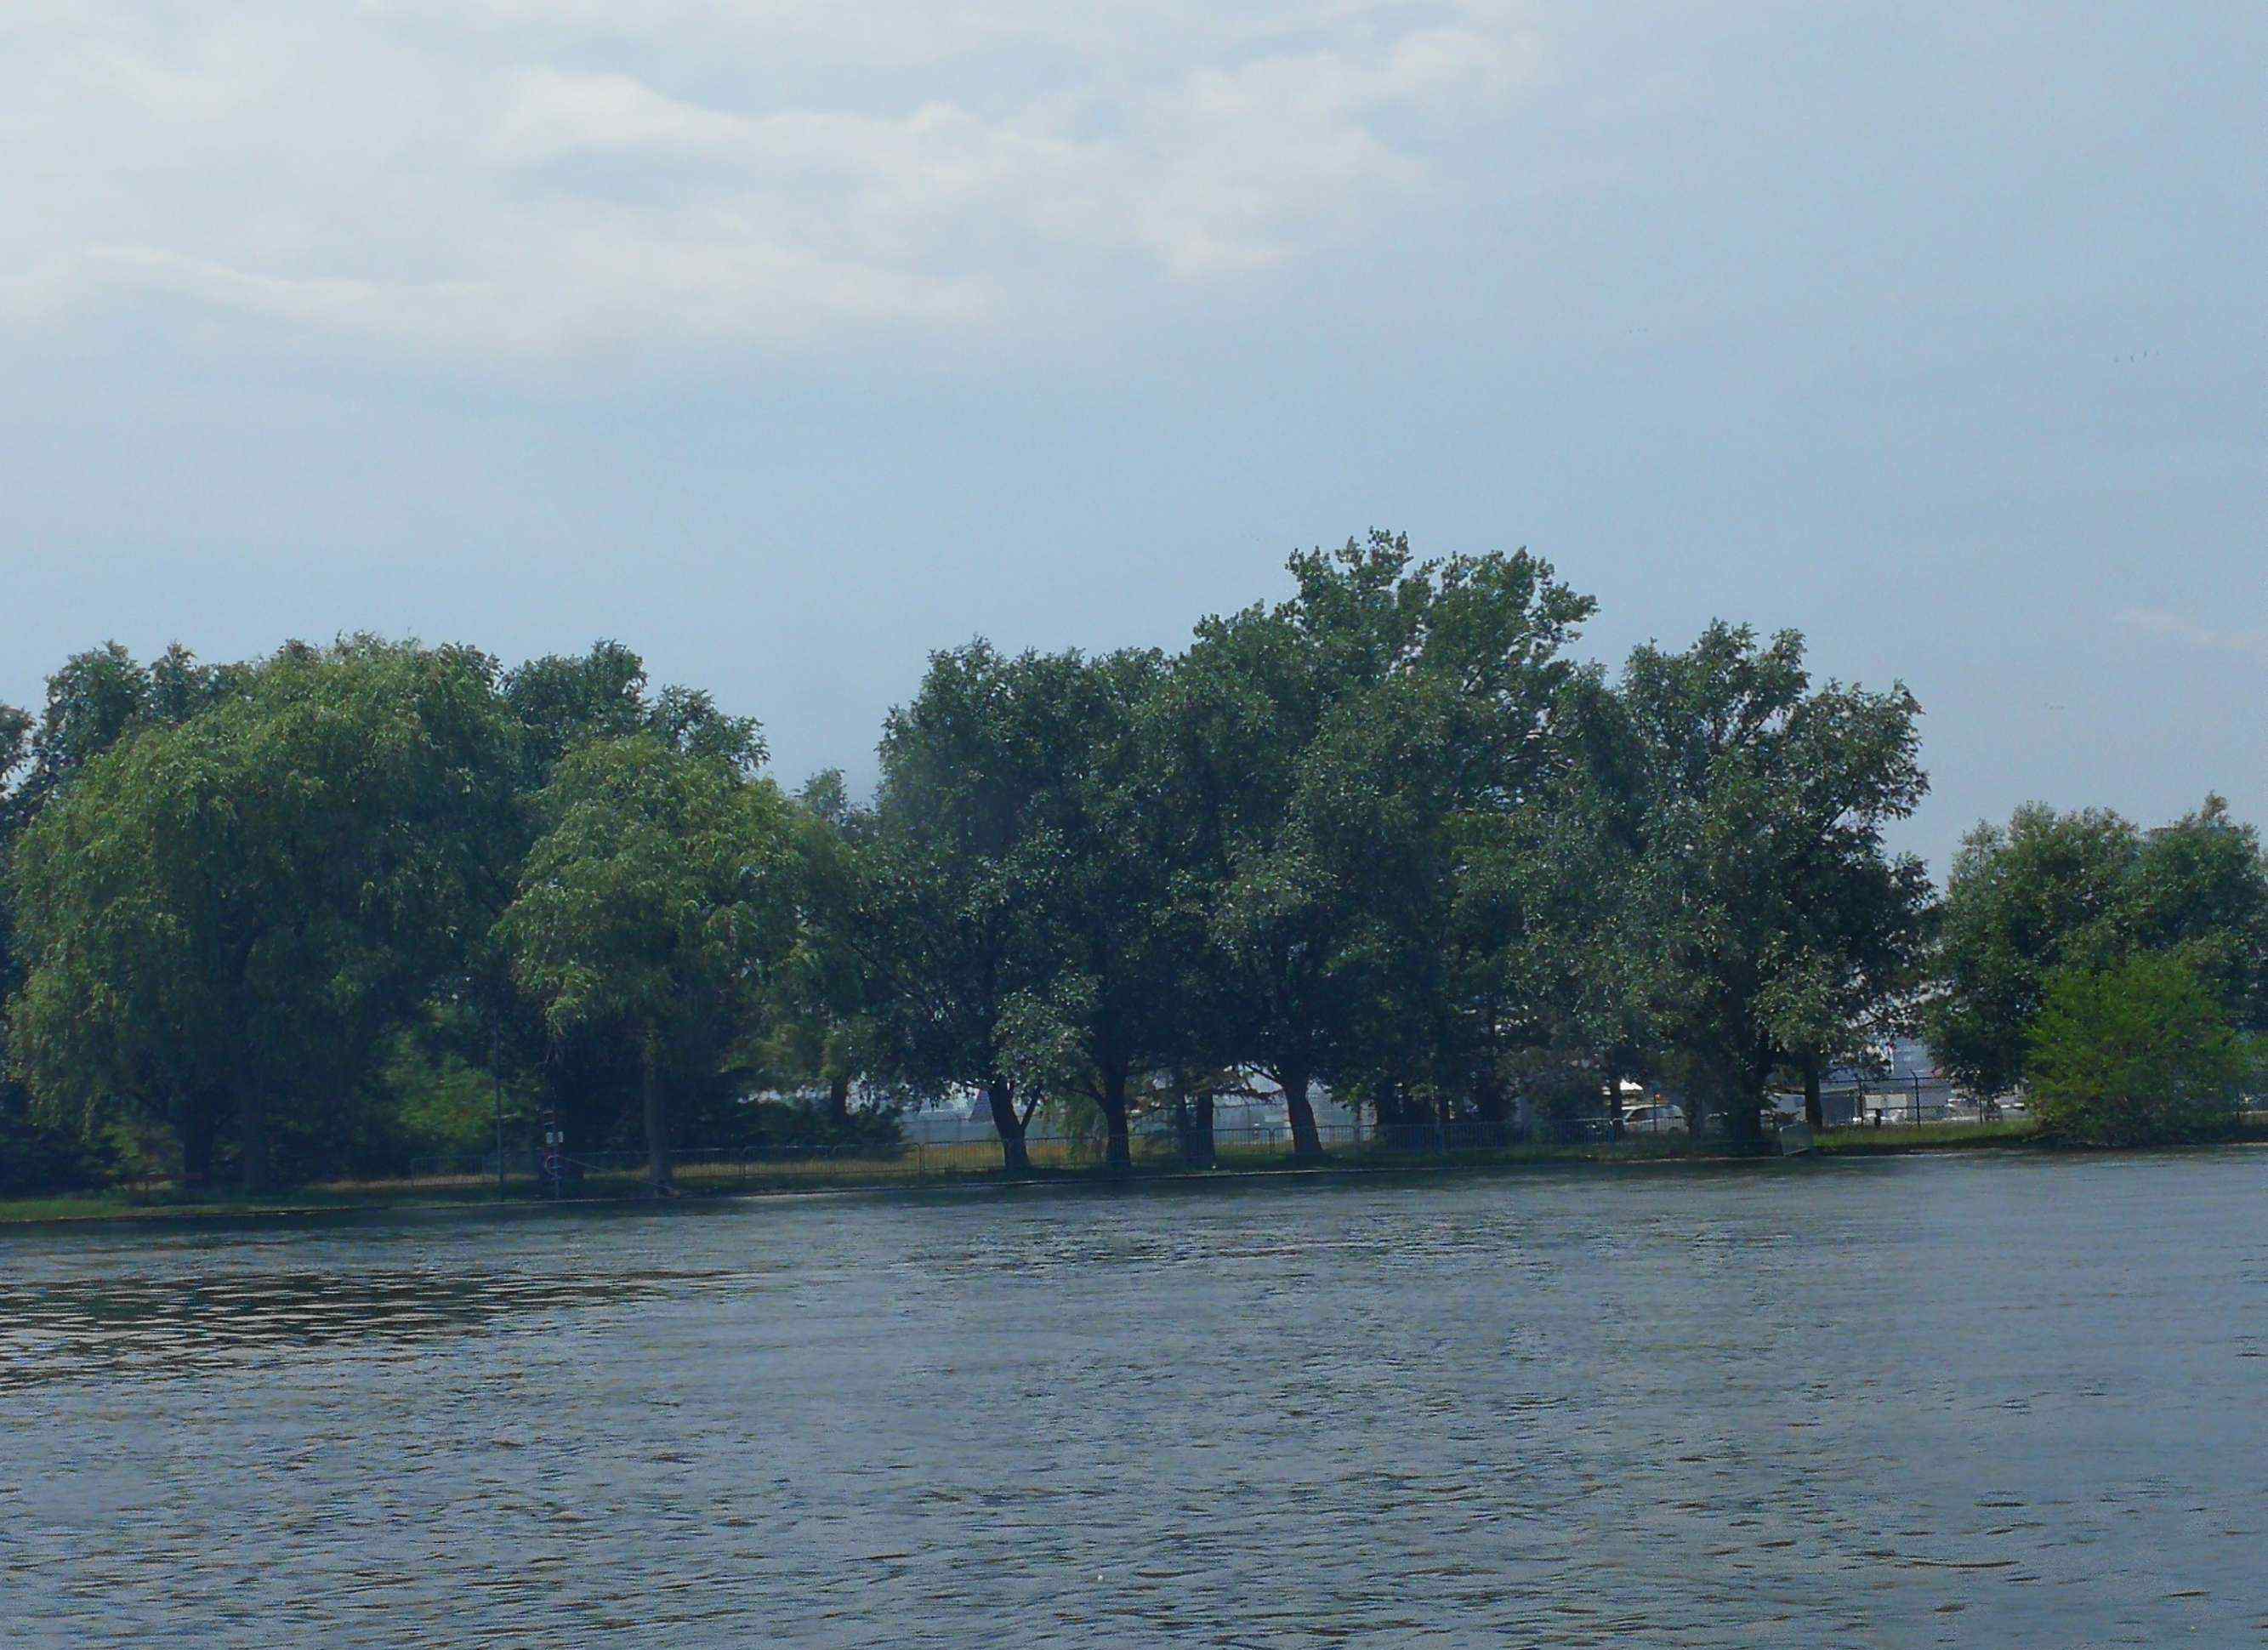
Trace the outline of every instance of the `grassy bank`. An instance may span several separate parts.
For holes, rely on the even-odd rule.
[[[57,1223],[246,1218],[446,1205],[531,1206],[548,1200],[532,1178],[510,1176],[501,1190],[493,1176],[464,1175],[322,1182],[259,1200],[225,1197],[190,1200],[166,1188],[0,1200],[0,1226]],[[1695,1145],[1682,1134],[1642,1135],[1613,1144],[1538,1145],[1441,1155],[1340,1147],[1319,1163],[1298,1160],[1281,1146],[1224,1145],[1212,1169],[1192,1169],[1152,1142],[1131,1171],[1136,1179],[1196,1181],[1320,1171],[1344,1173],[1471,1170],[1540,1165],[1719,1164],[1733,1161],[1714,1141]],[[762,1162],[688,1160],[676,1170],[681,1192],[689,1197],[1006,1184],[996,1146],[972,1145],[884,1155]],[[1830,1157],[1881,1156],[1973,1149],[2048,1149],[2026,1122],[1999,1122],[1831,1130],[1818,1137],[1819,1154]],[[1039,1145],[1019,1183],[1089,1183],[1115,1178],[1101,1164],[1057,1145]],[[642,1173],[627,1168],[584,1175],[563,1201],[584,1204],[634,1201],[644,1196]],[[2257,1116],[2235,1138],[2268,1142],[2268,1118]]]
[[[1824,1131],[1817,1138],[1817,1151],[1828,1155],[1867,1155],[1912,1153],[1945,1149],[2040,1145],[2032,1123],[2021,1121],[1985,1122],[1957,1122],[1876,1127],[1858,1126]]]

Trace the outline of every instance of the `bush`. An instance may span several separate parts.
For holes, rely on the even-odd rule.
[[[93,1189],[110,1182],[117,1171],[116,1154],[106,1142],[91,1138],[76,1129],[50,1123],[33,1115],[12,1086],[0,1082],[0,1195],[13,1196]]]
[[[2048,981],[2043,1009],[2029,1034],[2027,1098],[2043,1134],[2076,1144],[2121,1145],[2209,1138],[2233,1127],[2253,1060],[2210,991],[2190,964],[2170,954],[2139,954],[2111,966],[2061,969]]]

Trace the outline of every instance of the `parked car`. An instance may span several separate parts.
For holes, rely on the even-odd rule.
[[[1625,1130],[1643,1131],[1664,1131],[1685,1126],[1685,1118],[1682,1108],[1678,1104],[1664,1102],[1628,1108],[1622,1116]]]

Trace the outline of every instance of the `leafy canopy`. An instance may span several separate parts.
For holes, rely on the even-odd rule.
[[[1941,987],[1928,1013],[1929,1031],[1947,1069],[1983,1092],[2003,1092],[2027,1079],[2029,1029],[2042,1009],[2049,979],[2062,968],[2102,969],[2139,951],[2176,954],[2196,972],[2235,1024],[2255,1028],[2268,1023],[2268,863],[2254,829],[2233,820],[2220,798],[2208,797],[2200,810],[2147,833],[2115,813],[2095,809],[2061,813],[2036,804],[2019,808],[2007,828],[1981,823],[1965,839],[1954,864],[1943,904],[1937,959]]]
[[[2028,1103],[2044,1134],[2076,1144],[2127,1145],[2202,1138],[2228,1130],[2257,1063],[2228,1022],[2209,983],[2188,961],[2169,952],[2139,951],[2106,965],[2068,965],[2049,976],[2039,1016],[2028,1034]]]
[[[543,829],[519,873],[516,895],[497,926],[519,983],[540,1003],[555,1032],[595,1024],[679,1028],[697,1018],[743,1014],[755,1001],[767,968],[793,940],[795,853],[787,804],[770,781],[746,781],[728,759],[685,753],[651,732],[580,746],[566,753],[535,803]]]
[[[185,1105],[232,1107],[243,1131],[247,1176],[264,1175],[269,1116],[320,1112],[366,1078],[383,1028],[457,964],[508,868],[512,732],[495,701],[491,665],[477,652],[352,638],[327,650],[291,647],[245,676],[237,692],[176,726],[151,726],[83,764],[26,832],[12,859],[11,888],[26,975],[9,1016],[16,1069],[46,1105],[97,1109],[122,1099],[172,1117]]]

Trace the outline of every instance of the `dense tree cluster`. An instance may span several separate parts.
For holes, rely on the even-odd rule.
[[[1641,647],[1614,676],[1569,652],[1593,606],[1526,552],[1419,561],[1397,536],[1292,557],[1291,596],[1202,622],[1182,650],[1004,654],[981,641],[934,655],[917,694],[887,719],[876,795],[859,804],[831,772],[790,795],[764,776],[761,731],[696,690],[652,687],[637,656],[614,643],[507,669],[478,651],[356,637],[212,668],[177,648],[146,666],[112,645],[69,661],[38,717],[0,708],[0,983],[7,995],[0,1152],[13,1183],[70,1184],[135,1162],[194,1185],[380,1172],[547,1111],[582,1145],[639,1145],[663,1187],[679,1145],[859,1131],[852,1094],[983,1097],[1012,1168],[1038,1116],[1091,1128],[1115,1164],[1147,1111],[1201,1137],[1215,1095],[1256,1086],[1283,1094],[1297,1151],[1325,1150],[1308,1098],[1319,1083],[1392,1131],[1474,1124],[1512,1138],[1635,1075],[1663,1079],[1735,1142],[1753,1137],[1767,1086],[1807,1082],[1927,1014],[1964,1076],[1991,1087],[2017,1081],[2056,969],[2172,953],[2247,1024],[2268,1000],[2268,888],[2257,842],[2219,807],[2146,836],[2109,816],[2026,814],[1964,848],[1933,953],[1931,884],[1882,835],[1924,796],[1911,696],[1812,679],[1800,637],[1715,623],[1683,651]]]
[[[2107,973],[2138,954],[2171,954],[2199,976],[2232,1026],[2252,1029],[2268,1023],[2268,879],[2257,832],[2232,818],[2223,799],[2210,796],[2198,812],[2148,831],[2105,809],[2061,813],[2037,805],[2019,809],[2007,827],[1982,825],[1968,835],[1954,863],[1942,909],[1943,983],[1930,1009],[1929,1030],[1948,1069],[1986,1093],[2014,1088],[2028,1077],[2029,1036],[2054,976],[2062,970]]]

